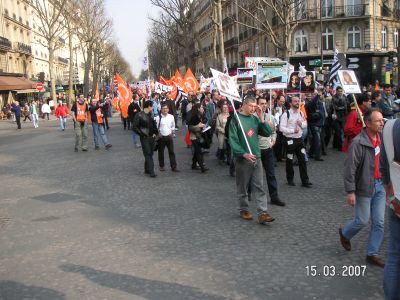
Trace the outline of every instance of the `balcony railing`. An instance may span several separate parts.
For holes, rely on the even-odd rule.
[[[0,49],[3,50],[10,50],[12,48],[12,44],[11,43],[8,39],[4,37],[0,37]]]
[[[58,62],[65,64],[68,64],[69,60],[65,58],[58,56]]]
[[[238,46],[238,38],[236,37],[234,37],[228,40],[229,41],[224,42],[224,47],[227,48],[234,46]]]
[[[334,6],[322,7],[322,18],[333,18],[350,17],[354,17],[367,16],[368,10],[367,8],[368,4],[361,4],[357,5]],[[319,8],[315,8],[311,9],[305,9],[295,12],[295,20],[314,20],[319,19]]]
[[[16,42],[15,45],[15,50],[21,53],[26,54],[32,55],[32,51],[31,46],[28,45],[20,42]]]

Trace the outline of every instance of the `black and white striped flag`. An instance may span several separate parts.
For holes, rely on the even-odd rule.
[[[186,99],[188,95],[185,93],[183,89],[178,86],[177,87],[177,95],[175,101],[175,103],[180,103],[186,96]]]
[[[339,53],[337,49],[335,48],[333,64],[332,65],[330,73],[329,82],[331,82],[333,83],[333,87],[335,87],[339,84],[338,73],[338,69],[339,71],[342,67],[342,66],[339,60],[338,55]]]

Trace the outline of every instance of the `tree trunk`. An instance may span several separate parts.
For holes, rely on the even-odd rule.
[[[93,60],[93,90],[95,90],[97,86],[98,82],[99,66],[98,53],[96,48],[95,47],[93,54],[94,59]]]
[[[86,98],[89,94],[90,86],[90,74],[92,62],[92,53],[93,45],[89,45],[89,46],[87,49],[87,59],[85,62],[84,82],[84,95]]]
[[[68,28],[69,48],[69,94],[67,100],[67,107],[70,107],[71,102],[72,103],[74,91],[73,87],[73,83],[74,69],[73,70],[74,57],[73,42],[72,40],[73,36],[71,28]]]
[[[217,6],[218,22],[218,33],[220,49],[219,53],[220,61],[221,71],[224,71],[224,60],[225,56],[224,47],[224,38],[222,20],[222,0],[218,0]]]
[[[212,48],[213,54],[213,68],[217,68],[218,70],[217,53],[216,49],[217,45],[217,40],[218,30],[216,22],[218,22],[217,13],[217,9],[215,4],[214,2],[213,13],[213,19],[215,23],[214,22],[213,29],[213,50]]]
[[[48,41],[49,59],[49,70],[51,89],[51,97],[54,102],[54,108],[56,108],[57,104],[56,93],[54,68],[54,42],[55,41],[52,40]]]

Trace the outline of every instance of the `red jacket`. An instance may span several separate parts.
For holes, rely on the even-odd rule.
[[[68,108],[67,106],[59,106],[56,108],[55,115],[58,118],[63,117],[67,117],[68,113],[69,113]]]
[[[362,123],[359,118],[358,115],[357,111],[353,108],[347,117],[346,122],[344,128],[344,132],[345,140],[342,149],[343,152],[347,152],[352,140],[355,137],[361,132],[362,128]],[[360,106],[360,109],[363,114],[365,110],[364,106]]]

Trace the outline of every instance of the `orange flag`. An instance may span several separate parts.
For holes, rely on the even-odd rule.
[[[132,99],[132,93],[130,89],[131,88],[128,88],[126,84],[119,75],[120,74],[116,74],[115,77],[118,84],[118,92],[119,104],[123,118],[127,118],[128,116],[128,107]]]
[[[176,70],[175,75],[173,78],[173,81],[176,85],[185,90],[185,87],[184,80],[178,70]]]
[[[199,83],[193,74],[190,68],[188,68],[184,77],[183,82],[184,80],[185,90],[187,92],[191,91],[196,94],[200,87]]]

